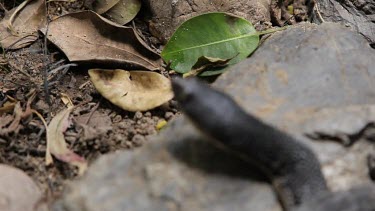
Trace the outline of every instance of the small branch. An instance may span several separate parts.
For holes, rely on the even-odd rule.
[[[314,10],[315,10],[317,15],[321,22],[322,23],[326,22],[325,21],[321,14],[318,3],[317,1],[314,6]]]

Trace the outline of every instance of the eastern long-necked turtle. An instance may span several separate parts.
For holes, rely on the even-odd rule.
[[[198,210],[211,211],[244,210],[264,210],[277,211],[282,210],[272,187],[282,188],[280,197],[287,197],[284,201],[287,207],[292,207],[296,204],[310,204],[309,199],[316,198],[312,210],[359,210],[350,200],[366,199],[370,208],[374,206],[374,194],[366,163],[366,155],[374,151],[374,145],[364,140],[359,141],[348,148],[339,143],[316,141],[324,139],[342,140],[352,144],[352,140],[372,138],[371,128],[375,121],[375,52],[362,36],[337,24],[326,23],[321,25],[303,24],[276,33],[266,40],[250,58],[233,67],[225,73],[214,83],[215,87],[231,96],[245,111],[238,112],[224,101],[211,98],[209,89],[193,86],[192,94],[200,96],[200,101],[181,101],[184,108],[186,102],[191,102],[200,119],[196,120],[201,127],[196,128],[185,118],[179,118],[142,148],[131,153],[124,152],[101,157],[90,169],[84,179],[74,183],[58,204],[66,210],[130,210],[134,211],[149,210]],[[254,141],[254,148],[250,150],[258,158],[258,163],[278,179],[277,185],[273,186],[265,180],[254,167],[233,155],[233,152],[241,157],[247,150],[236,144],[229,154],[214,147],[207,142],[201,131],[205,132],[219,139],[231,141],[236,135],[243,137],[249,134],[249,142]],[[331,206],[330,201],[324,200],[331,196],[327,190],[336,191],[348,189],[364,183],[369,187],[363,192],[351,188],[352,197],[338,205]],[[339,192],[334,196],[338,199],[348,196],[348,192]],[[274,138],[284,140],[285,144],[269,141]],[[208,125],[218,126],[213,131],[204,127]],[[300,161],[310,165],[298,165]],[[288,177],[295,174],[302,177]],[[308,206],[300,209],[311,210]],[[257,119],[264,123],[257,124]],[[185,90],[179,93],[190,93]],[[191,85],[183,85],[184,89]],[[245,112],[254,116],[250,117]]]

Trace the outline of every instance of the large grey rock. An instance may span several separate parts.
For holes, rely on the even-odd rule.
[[[304,24],[273,35],[247,60],[235,66],[216,81],[215,86],[230,94],[249,112],[269,123],[287,132],[310,145],[317,154],[324,167],[324,171],[330,186],[334,190],[345,189],[351,186],[369,181],[364,157],[375,149],[367,141],[360,141],[350,148],[346,148],[336,143],[311,141],[306,135],[317,138],[323,137],[348,138],[355,133],[360,140],[372,135],[363,129],[375,119],[375,51],[370,48],[363,37],[336,24],[324,24],[320,26]],[[271,185],[264,181],[254,168],[210,145],[185,118],[178,118],[160,134],[154,137],[143,148],[130,152],[120,152],[115,154],[104,156],[91,166],[86,176],[79,181],[74,182],[55,206],[55,210],[102,210],[130,210],[134,211],[147,210],[272,210],[281,210]],[[317,132],[325,135],[318,136]]]
[[[338,24],[330,23],[325,23],[320,26],[305,24],[283,32],[276,33],[246,61],[239,64],[223,75],[215,82],[215,86],[232,96],[249,112],[284,131],[289,133],[312,147],[323,165],[323,170],[330,186],[333,190],[344,189],[356,184],[369,180],[367,175],[366,158],[367,154],[374,151],[374,146],[367,142],[360,142],[349,149],[335,143],[311,141],[308,137],[338,139],[367,138],[360,135],[370,136],[375,134],[368,134],[361,131],[369,124],[375,122],[375,52],[367,43],[363,37]]]
[[[129,210],[133,211],[170,210],[181,210],[185,211],[198,210],[216,211],[239,210],[247,210],[251,208],[255,210],[280,210],[273,191],[271,187],[245,163],[213,147],[200,139],[194,128],[184,121],[177,121],[159,136],[153,138],[150,143],[133,152],[122,152],[102,157],[91,167],[85,178],[71,185],[69,190],[64,194],[64,198],[56,206],[55,210],[79,211],[83,210],[102,211],[120,211]]]
[[[325,21],[338,22],[342,23],[348,26],[362,34],[371,44],[372,42],[375,48],[375,0],[317,0],[319,10],[315,10],[314,13],[313,19],[318,22],[322,21],[321,18]],[[317,15],[317,11],[319,11],[321,16]]]

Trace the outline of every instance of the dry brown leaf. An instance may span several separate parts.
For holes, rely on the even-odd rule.
[[[109,18],[111,20],[121,25],[123,25],[129,22],[137,15],[140,10],[141,6],[141,4],[140,0],[121,0],[109,10],[105,13],[105,16]]]
[[[106,63],[110,65],[117,64],[123,64],[137,66],[152,70],[160,69],[160,56],[155,53],[146,45],[141,41],[132,28],[121,26],[103,18],[91,11],[83,11],[85,12],[72,13],[56,19],[49,24],[48,35],[48,39],[60,48],[64,52],[71,62],[81,61],[88,62],[95,62]]]
[[[94,1],[93,5],[94,9],[94,11],[98,13],[98,14],[102,14],[106,12],[120,2],[120,0],[96,0],[98,1]]]
[[[0,108],[0,116],[5,113],[9,113],[13,111],[15,107],[16,103],[17,102],[7,102],[1,107]]]
[[[1,106],[3,107],[0,107],[0,116],[4,114],[5,113],[11,113],[14,109],[16,105],[18,102],[17,100],[7,95],[8,100]],[[1,87],[1,82],[0,85]],[[0,127],[1,129],[1,125]]]
[[[23,116],[25,116],[27,115],[24,115],[24,111],[22,110],[21,103],[19,102],[17,102],[14,107],[13,113],[13,117],[11,123],[4,128],[0,128],[0,136],[5,136],[11,133],[18,133],[18,131],[20,128],[20,121],[21,121]]]
[[[46,9],[44,0],[34,0],[30,2],[14,16],[14,21],[10,23],[10,19],[13,14],[18,8],[15,8],[8,12],[5,16],[0,23],[0,43],[3,48],[10,49],[17,49],[22,48],[31,44],[38,38],[38,32],[39,28],[45,25],[46,21]]]
[[[158,73],[147,71],[128,71],[116,69],[117,70],[90,69],[89,74],[92,82],[99,93],[111,102],[125,110],[132,111],[132,112],[149,110],[159,106],[173,98],[173,94],[171,87],[170,80]]]
[[[69,163],[69,164],[77,166],[79,170],[79,175],[83,174],[87,168],[87,163],[84,158],[81,157],[72,151],[68,149],[66,142],[65,143],[64,133],[71,123],[69,119],[69,116],[74,107],[70,107],[60,112],[53,118],[48,126],[47,131],[47,139],[46,162],[47,166],[53,162],[51,154],[59,160]]]

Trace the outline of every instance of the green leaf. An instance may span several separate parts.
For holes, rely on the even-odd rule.
[[[228,65],[235,64],[249,56],[257,47],[259,43],[259,37],[261,33],[257,32],[251,23],[244,19],[225,13],[207,13],[190,19],[185,22],[178,28],[169,41],[162,52],[161,55],[165,62],[170,64],[170,68],[180,73],[185,73],[189,72],[201,56],[224,59],[231,59],[228,63]],[[223,71],[218,71],[216,72],[220,73]]]

